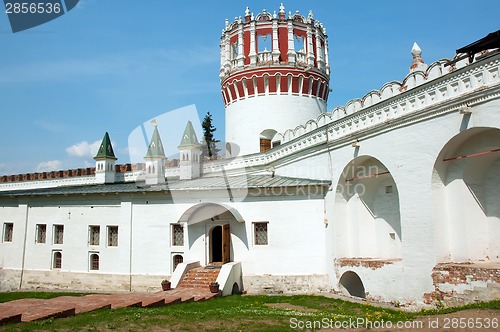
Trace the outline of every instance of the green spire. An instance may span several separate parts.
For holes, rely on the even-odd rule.
[[[117,158],[115,157],[110,138],[109,137],[108,132],[106,132],[103,139],[99,149],[94,159],[95,160],[112,159],[116,160]]]
[[[149,159],[156,158],[166,158],[165,155],[163,146],[157,127],[155,123],[154,131],[145,158]]]
[[[188,122],[184,131],[179,147],[182,147],[197,146],[201,144],[199,143],[191,121],[188,121]]]

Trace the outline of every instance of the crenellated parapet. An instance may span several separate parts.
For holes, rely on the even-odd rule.
[[[401,81],[392,81],[385,84],[378,90],[373,90],[367,93],[363,97],[350,100],[343,106],[337,106],[330,112],[322,113],[316,118],[308,120],[306,123],[277,134],[273,140],[279,140],[283,143],[290,141],[313,129],[354,115],[372,109],[376,109],[377,119],[387,120],[404,114],[409,111],[434,105],[486,86],[493,83],[498,83],[499,78],[498,69],[498,60],[485,62],[486,58],[491,59],[498,59],[498,52],[492,53],[488,58],[489,53],[485,53],[470,64],[469,60],[458,55],[453,59],[439,59],[427,67],[423,61],[413,61],[409,74]],[[484,70],[488,66],[493,66],[488,70]],[[416,51],[414,46],[412,54]],[[421,60],[419,49],[418,56]],[[426,70],[415,70],[417,68]],[[479,61],[483,65],[478,65]]]

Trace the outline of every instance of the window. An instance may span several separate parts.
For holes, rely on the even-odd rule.
[[[94,253],[90,255],[90,270],[99,270],[99,255],[95,253]]]
[[[100,226],[89,226],[89,244],[92,245],[99,245],[100,233]]]
[[[4,223],[4,231],[3,242],[12,242],[13,238],[13,223]]]
[[[37,224],[36,227],[36,243],[46,243],[46,224]]]
[[[62,252],[58,251],[55,251],[53,254],[53,269],[60,269],[62,265]]]
[[[183,256],[179,254],[175,254],[177,255],[174,255],[173,260],[173,270],[175,271],[176,268],[178,264],[183,263]]]
[[[118,226],[108,226],[108,246],[118,246]]]
[[[389,185],[385,187],[387,195],[388,194],[393,192],[393,186],[391,185]]]
[[[172,227],[172,245],[175,246],[183,246],[184,244],[184,229],[183,225],[177,224],[173,224]]]
[[[53,239],[54,244],[63,244],[64,225],[54,225],[54,241]]]
[[[258,223],[254,223],[254,239],[255,245],[267,245],[268,243],[268,223],[266,222],[256,222]]]

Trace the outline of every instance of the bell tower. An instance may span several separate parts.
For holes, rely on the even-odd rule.
[[[294,15],[290,12],[286,13],[282,3],[278,13],[271,14],[265,10],[255,16],[247,6],[244,18],[238,17],[230,24],[227,19],[222,34],[220,46],[221,54],[220,76],[222,96],[225,105],[226,135],[226,143],[236,144],[240,155],[262,152],[278,144],[280,139],[276,134],[300,125],[326,111],[326,104],[329,92],[329,76],[328,47],[326,31],[322,24],[314,19],[312,11],[305,18],[297,11]]]

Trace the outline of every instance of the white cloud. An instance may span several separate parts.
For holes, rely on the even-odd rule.
[[[98,140],[90,144],[86,141],[83,141],[79,143],[77,143],[67,148],[66,147],[66,151],[70,156],[86,158],[91,158],[95,156],[100,146],[101,141],[99,140]]]
[[[48,161],[39,163],[35,170],[38,172],[43,172],[56,170],[60,170],[61,168],[62,162],[59,160],[54,160],[52,161]]]

